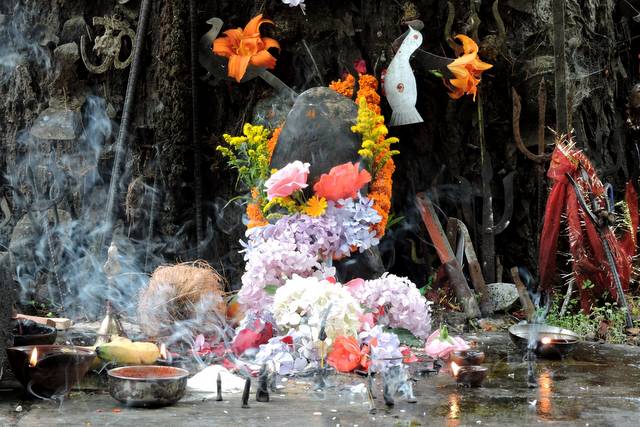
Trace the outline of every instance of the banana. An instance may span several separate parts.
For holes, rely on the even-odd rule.
[[[105,361],[111,361],[122,365],[153,364],[160,357],[160,350],[156,344],[148,342],[132,342],[125,338],[121,338],[106,344],[101,345],[96,348],[96,352],[99,358]]]

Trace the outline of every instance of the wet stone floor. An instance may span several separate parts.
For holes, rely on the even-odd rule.
[[[202,396],[188,395],[178,405],[160,409],[135,409],[119,405],[105,392],[74,392],[60,405],[49,402],[29,400],[16,390],[0,390],[0,426],[130,426],[270,426],[448,426],[527,425],[640,426],[640,348],[634,347],[597,344],[581,344],[570,357],[562,361],[538,361],[536,367],[538,388],[528,388],[526,378],[527,366],[505,333],[492,333],[466,337],[478,341],[487,355],[488,376],[481,389],[458,388],[448,373],[442,371],[438,376],[420,377],[413,388],[418,401],[412,404],[397,398],[394,408],[384,406],[381,390],[377,390],[376,413],[370,413],[366,393],[352,392],[352,387],[364,382],[359,376],[331,376],[332,387],[322,392],[313,391],[313,385],[299,379],[289,379],[281,389],[271,395],[270,403],[257,403],[252,392],[249,409],[240,408],[240,394],[227,394],[224,401],[203,400]]]

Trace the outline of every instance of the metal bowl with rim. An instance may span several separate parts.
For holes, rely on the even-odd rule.
[[[189,372],[184,369],[167,366],[149,365],[142,366],[129,366],[112,369],[108,371],[109,383],[109,392],[113,398],[129,406],[144,407],[152,407],[169,406],[179,401],[185,394]]]
[[[527,351],[530,335],[532,333],[536,334],[536,341],[535,351],[536,357],[554,359],[566,357],[575,347],[577,343],[582,338],[577,334],[570,330],[554,326],[533,324],[519,324],[509,327],[509,335],[514,344],[523,351]]]

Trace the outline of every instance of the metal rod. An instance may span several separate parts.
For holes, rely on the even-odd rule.
[[[133,58],[130,68],[120,126],[115,146],[114,158],[107,202],[106,206],[105,229],[99,249],[100,252],[105,246],[105,243],[111,241],[113,222],[114,210],[117,200],[117,189],[123,157],[124,145],[132,119],[134,102],[137,83],[141,69],[141,59],[145,36],[147,30],[152,0],[142,0],[134,45]]]
[[[555,90],[556,122],[556,129],[559,134],[567,134],[569,130],[569,118],[567,94],[567,75],[566,62],[565,39],[565,15],[566,4],[565,0],[553,0],[552,6],[553,24],[554,54],[554,70],[555,78],[554,82]]]
[[[195,214],[196,226],[196,254],[197,258],[202,258],[203,227],[202,196],[202,181],[200,155],[200,144],[198,106],[198,82],[196,77],[198,60],[198,46],[199,40],[197,36],[197,14],[195,0],[189,0],[190,21],[191,65],[191,84],[192,116],[192,145],[194,165]]]

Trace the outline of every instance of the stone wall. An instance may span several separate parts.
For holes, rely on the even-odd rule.
[[[9,258],[7,252],[0,252],[0,373],[6,368],[6,354],[5,350],[12,342],[9,326],[14,300],[15,302],[15,287],[10,273],[9,264]]]

